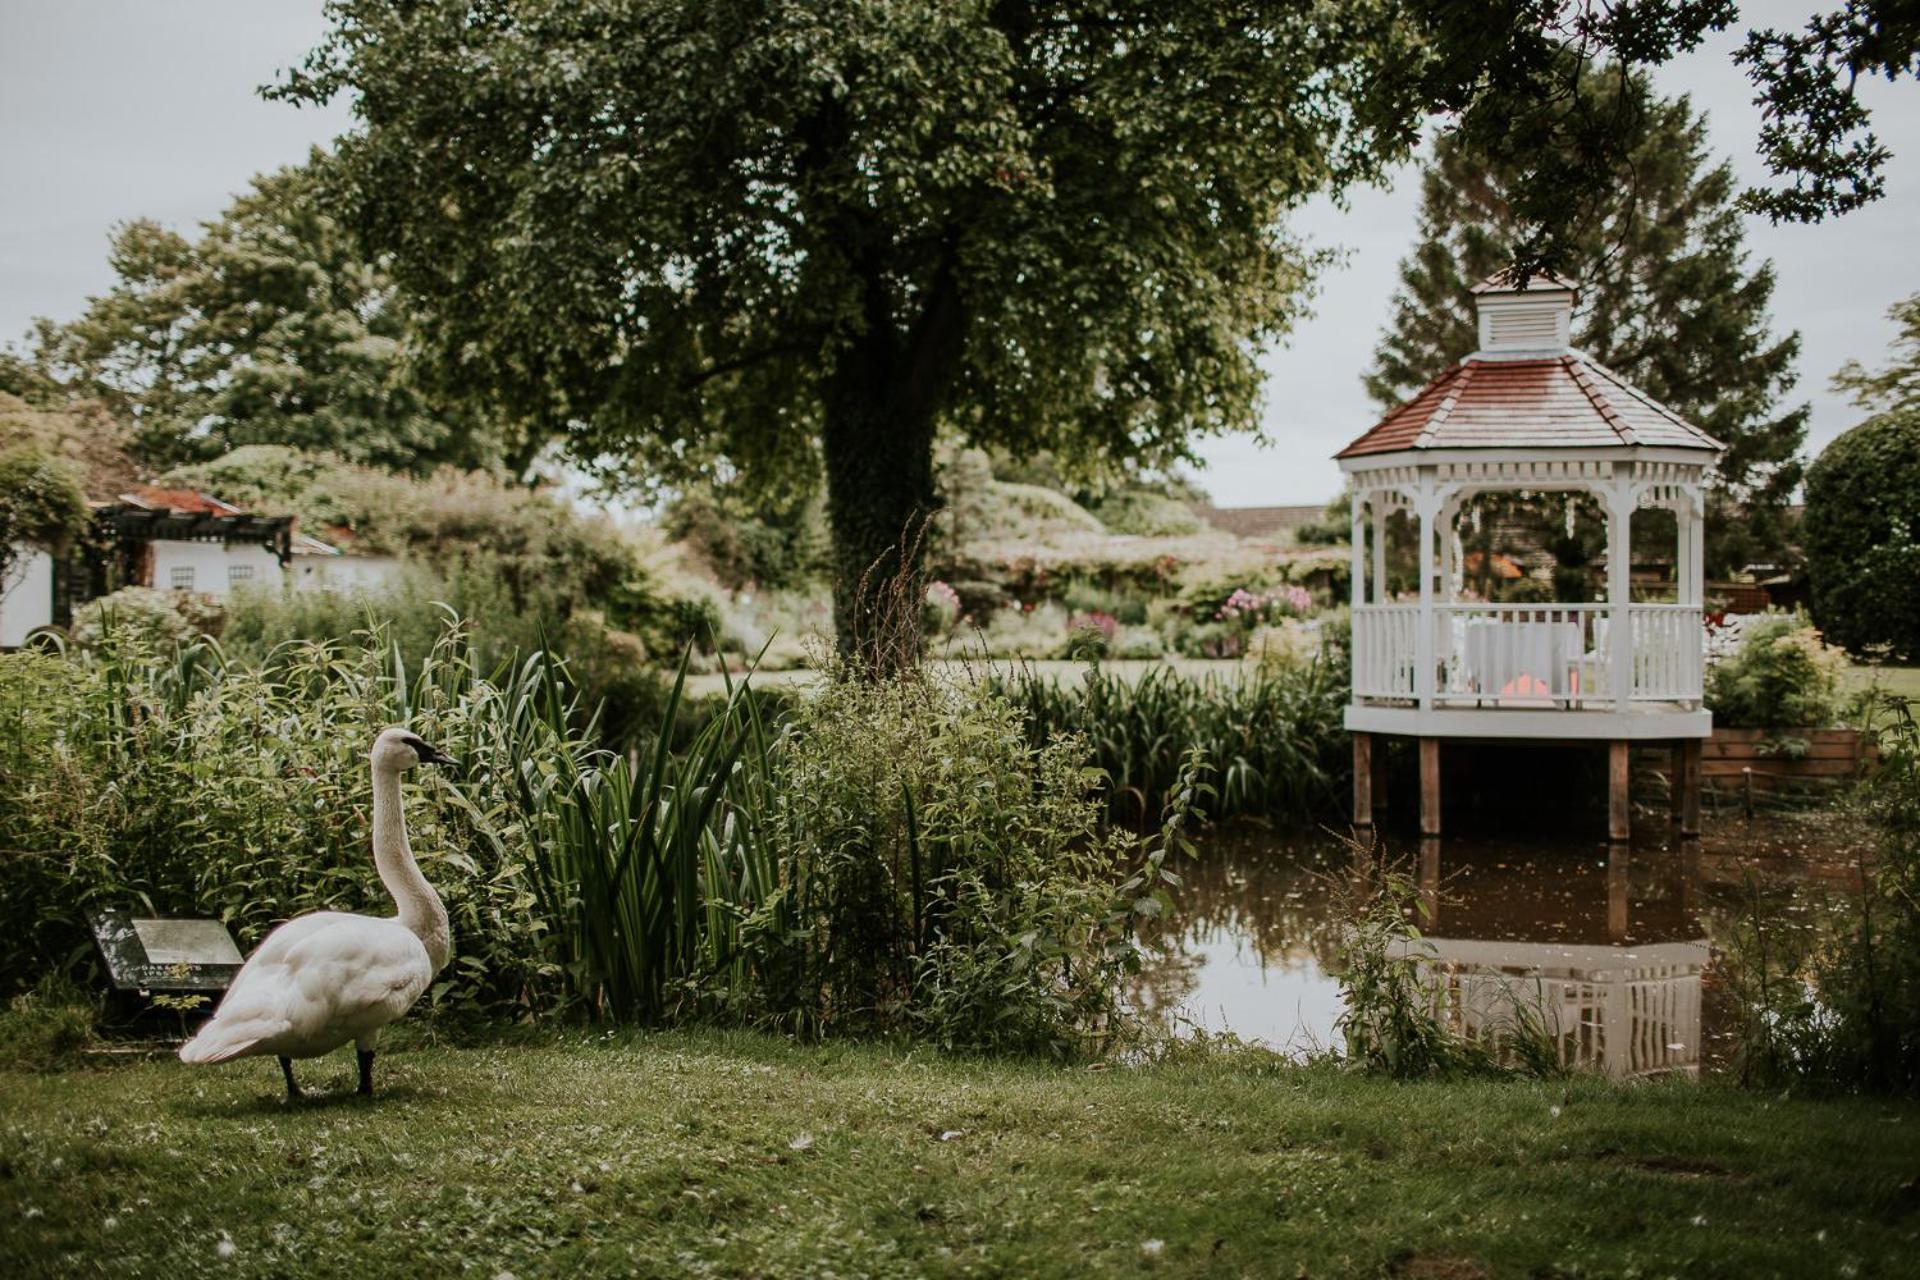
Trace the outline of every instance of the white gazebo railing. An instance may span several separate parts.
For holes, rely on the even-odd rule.
[[[1421,609],[1416,603],[1359,605],[1353,612],[1353,693],[1357,700],[1390,704],[1426,701],[1430,706],[1516,709],[1619,710],[1623,691],[1627,703],[1698,707],[1702,694],[1702,610],[1691,604],[1631,604],[1626,610],[1631,638],[1625,683],[1616,677],[1616,653],[1609,641],[1614,608],[1606,604],[1521,605],[1493,603],[1449,603],[1430,606],[1434,671],[1431,686],[1423,689],[1419,678]]]

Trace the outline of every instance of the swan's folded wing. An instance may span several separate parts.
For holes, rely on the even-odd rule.
[[[345,1027],[378,1026],[401,1016],[430,984],[433,968],[422,943],[410,931],[391,921],[352,916],[351,924],[339,926],[304,942],[290,953],[290,970],[297,975],[297,1005],[291,1012],[296,1025],[308,1022]]]
[[[290,1002],[295,992],[288,966],[289,956],[306,941],[356,917],[337,912],[321,912],[287,921],[271,932],[244,964],[212,1016],[178,1052],[182,1060],[192,1064],[217,1063],[248,1054],[263,1041],[274,1041],[292,1028]]]

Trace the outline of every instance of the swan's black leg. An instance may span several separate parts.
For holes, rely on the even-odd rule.
[[[370,1049],[357,1050],[357,1057],[359,1069],[359,1077],[358,1094],[371,1096],[373,1092],[373,1077],[372,1073],[375,1051]]]
[[[280,1056],[278,1060],[283,1071],[289,1101],[297,1100],[303,1095],[294,1078],[291,1058],[286,1056]]]

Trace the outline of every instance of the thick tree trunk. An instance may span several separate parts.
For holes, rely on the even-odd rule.
[[[833,545],[834,620],[838,652],[870,674],[887,676],[919,660],[918,614],[925,585],[921,572],[927,521],[936,507],[933,479],[933,423],[930,416],[897,415],[883,393],[860,395],[851,386],[828,407],[823,439],[829,516]]]
[[[870,675],[886,677],[917,663],[921,655],[920,611],[924,600],[923,564],[928,522],[938,505],[933,476],[934,430],[959,361],[967,321],[952,276],[952,238],[911,325],[903,332],[897,327],[884,275],[871,263],[863,270],[865,331],[838,355],[826,391],[823,449],[833,550],[835,625],[838,652]]]

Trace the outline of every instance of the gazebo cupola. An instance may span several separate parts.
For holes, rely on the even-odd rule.
[[[1336,455],[1349,483],[1352,514],[1353,689],[1345,723],[1356,735],[1356,818],[1366,822],[1371,801],[1361,802],[1369,734],[1400,734],[1421,739],[1424,831],[1438,834],[1438,742],[1446,737],[1611,742],[1618,781],[1614,832],[1624,834],[1626,746],[1637,739],[1673,741],[1697,774],[1698,744],[1712,729],[1702,702],[1703,489],[1721,447],[1717,441],[1569,344],[1576,289],[1565,281],[1536,275],[1524,289],[1502,275],[1475,289],[1480,349],[1451,367]],[[1458,527],[1463,509],[1482,494],[1500,493],[1589,495],[1606,518],[1605,582],[1582,598],[1535,605],[1467,597]],[[1636,601],[1631,568],[1633,516],[1646,508],[1674,513],[1673,575]],[[1404,522],[1413,534],[1415,581],[1412,591],[1389,591],[1389,521]]]

